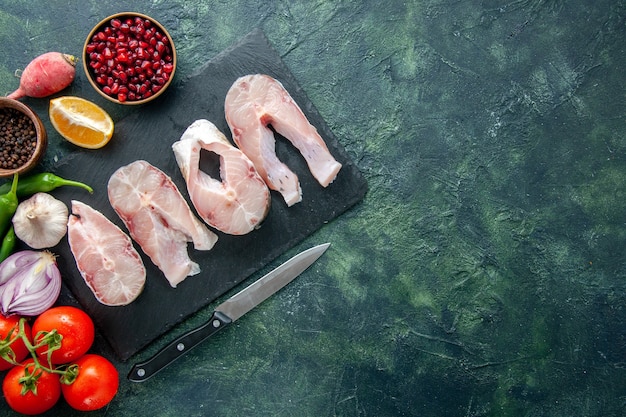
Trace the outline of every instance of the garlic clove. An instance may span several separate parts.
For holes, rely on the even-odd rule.
[[[13,218],[13,223],[16,236],[27,245],[34,249],[38,249],[49,248],[57,245],[67,232],[67,220],[69,215],[69,211],[66,204],[47,193],[40,192],[35,194],[28,199],[21,202],[18,206]]]

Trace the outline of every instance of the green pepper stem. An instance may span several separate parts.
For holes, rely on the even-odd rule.
[[[9,194],[17,196],[18,178],[18,173],[14,173],[13,179],[11,187]]]
[[[76,181],[71,180],[63,179],[62,178],[57,176],[58,180],[57,181],[57,187],[60,186],[72,186],[82,188],[86,190],[90,193],[93,193],[93,188],[88,185],[84,183]]]

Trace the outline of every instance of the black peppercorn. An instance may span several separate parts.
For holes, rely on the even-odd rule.
[[[16,169],[27,163],[32,156],[35,150],[37,138],[34,124],[30,118],[16,109],[8,108],[2,108],[0,111],[0,168],[5,169]]]

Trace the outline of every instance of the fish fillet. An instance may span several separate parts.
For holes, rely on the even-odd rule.
[[[146,280],[146,269],[139,255],[133,246],[130,238],[124,232],[101,213],[88,205],[78,201],[71,201],[72,212],[68,221],[68,241],[78,269],[87,285],[101,304],[113,306],[127,305],[137,298],[142,291]]]
[[[298,176],[276,157],[274,135],[268,125],[290,141],[300,152],[305,159],[312,174],[322,186],[327,187],[336,177],[342,165],[334,159],[315,127],[311,125],[302,111],[280,82],[269,76],[261,74],[243,76],[235,81],[227,93],[225,101],[225,116],[236,144],[252,161],[269,188],[280,192],[288,206],[301,201],[302,195]]]
[[[139,160],[118,169],[110,178],[108,184],[108,195],[111,205],[127,227],[131,236],[164,274],[171,286],[175,287],[188,276],[195,275],[201,271],[199,265],[190,259],[187,250],[187,242],[193,242],[196,250],[210,250],[217,241],[217,236],[206,227],[192,212],[176,186],[166,174],[146,161]]]
[[[270,205],[270,196],[268,188],[248,157],[230,143],[214,124],[207,120],[201,119],[191,124],[182,135],[180,140],[172,145],[176,160],[186,183],[191,200],[200,217],[211,226],[225,233],[236,235],[242,235],[254,230],[267,215]],[[200,169],[200,157],[202,149],[219,155],[220,178],[214,178]]]

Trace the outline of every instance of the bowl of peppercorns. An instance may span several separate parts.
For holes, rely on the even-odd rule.
[[[32,109],[20,101],[0,96],[0,177],[11,177],[16,173],[21,174],[27,172],[37,165],[44,154],[48,144],[46,130],[40,118]]]
[[[146,103],[161,95],[171,83],[176,69],[176,50],[170,34],[158,21],[144,14],[132,12],[124,12],[112,15],[99,22],[90,32],[85,42],[83,50],[83,66],[90,84],[105,98],[118,104],[137,105]]]

